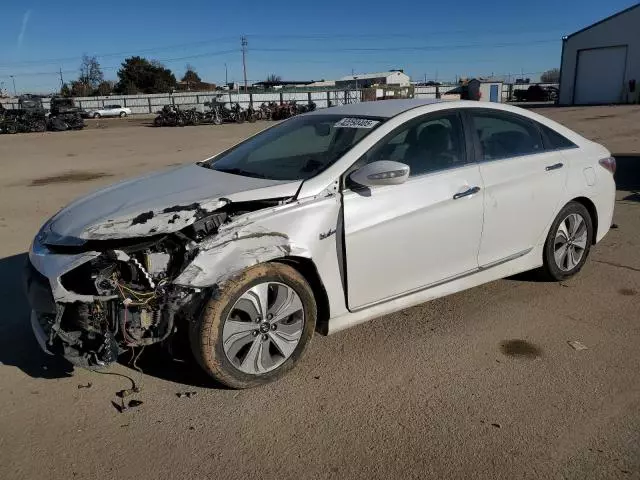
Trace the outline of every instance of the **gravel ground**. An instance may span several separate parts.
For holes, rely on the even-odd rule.
[[[265,127],[265,123],[156,129],[147,127],[148,119],[90,121],[90,128],[76,132],[0,136],[0,300],[3,305],[0,326],[0,479],[116,478],[121,479],[290,478],[533,478],[640,478],[640,195],[640,107],[586,107],[537,110],[602,143],[620,156],[615,221],[618,225],[594,250],[581,274],[562,284],[536,282],[527,276],[502,280],[381,318],[334,336],[315,337],[303,362],[285,379],[258,390],[234,391],[217,388],[191,362],[173,362],[151,348],[138,363],[144,374],[127,366],[127,358],[103,374],[79,370],[72,375],[63,363],[44,357],[32,336],[19,278],[28,244],[42,222],[75,197],[121,179],[208,156]],[[139,407],[118,414],[115,392],[131,387],[126,375],[142,385],[142,391],[132,397],[143,402]],[[573,350],[569,341],[580,341],[587,350]],[[175,394],[197,391],[190,397]]]

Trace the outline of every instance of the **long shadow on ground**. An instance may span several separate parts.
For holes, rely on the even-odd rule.
[[[640,189],[640,154],[624,154],[613,154],[616,159],[617,167],[615,177],[616,185],[618,190],[636,190]]]
[[[20,254],[0,259],[0,302],[2,306],[2,313],[0,317],[0,364],[15,366],[31,377],[38,378],[60,378],[70,376],[72,368],[68,362],[45,354],[39,347],[31,330],[30,317],[30,308],[22,286],[22,278],[23,270],[27,257],[26,253]]]
[[[36,341],[31,328],[30,319],[30,307],[23,288],[22,281],[23,269],[28,257],[26,253],[20,254],[0,259],[0,301],[2,305],[2,314],[0,318],[0,365],[15,366],[31,377],[50,379],[69,377],[73,372],[73,366],[63,358],[49,355],[42,351]],[[207,376],[192,358],[189,346],[179,334],[173,344],[173,357],[163,348],[156,346],[147,347],[137,362],[137,366],[148,375],[188,385],[215,388],[223,388]],[[118,361],[128,367],[131,356],[125,352]],[[136,355],[141,350],[136,349]],[[182,360],[176,360],[175,356]]]

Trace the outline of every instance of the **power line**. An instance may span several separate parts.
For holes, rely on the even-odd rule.
[[[318,49],[296,48],[256,48],[252,51],[273,52],[305,52],[309,53],[320,52],[332,52],[336,53],[343,52],[375,52],[398,51],[418,51],[441,50],[450,50],[493,47],[494,48],[551,43],[560,43],[560,39],[547,39],[545,40],[497,43],[493,44],[487,43],[478,43],[458,45],[437,45],[415,46],[391,47],[358,47],[348,48],[340,47],[327,49],[325,48]]]
[[[471,33],[473,32],[490,35],[508,34],[534,32],[539,33],[544,32],[567,31],[567,29],[542,27],[538,28],[531,27],[531,29],[510,29],[486,31],[486,29],[465,29],[432,31],[417,33],[385,33],[383,38],[427,38],[437,35]],[[152,48],[93,54],[98,58],[107,58],[120,56],[146,54],[181,48],[190,48],[207,45],[213,43],[231,43],[238,37],[226,36],[199,41],[168,45]],[[322,39],[326,40],[337,39],[365,39],[369,38],[380,39],[380,33],[346,34],[320,33],[313,34],[266,34],[244,35],[245,40],[249,37],[275,40],[282,39],[313,40]],[[80,55],[71,57],[51,58],[14,62],[1,63],[0,67],[10,67],[43,64],[61,63],[78,60]]]

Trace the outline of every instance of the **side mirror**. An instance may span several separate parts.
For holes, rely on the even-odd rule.
[[[402,184],[409,178],[410,168],[408,165],[393,161],[383,160],[373,162],[366,165],[350,174],[349,178],[357,184],[369,187],[373,186],[392,185]]]

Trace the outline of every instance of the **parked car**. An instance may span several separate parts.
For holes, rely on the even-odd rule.
[[[494,103],[393,100],[338,106],[293,117],[205,161],[122,182],[75,201],[45,222],[32,243],[25,277],[35,335],[44,350],[63,355],[74,364],[91,367],[107,365],[128,349],[158,343],[168,345],[185,334],[199,363],[208,374],[232,388],[247,388],[280,378],[299,361],[315,330],[329,334],[401,309],[534,268],[551,280],[560,281],[579,273],[592,247],[609,231],[614,208],[614,161],[607,149],[549,119],[523,109]]]
[[[88,111],[87,114],[89,118],[114,117],[125,117],[131,114],[131,108],[122,107],[121,105],[113,104],[115,105],[106,105],[100,109],[93,109]]]

